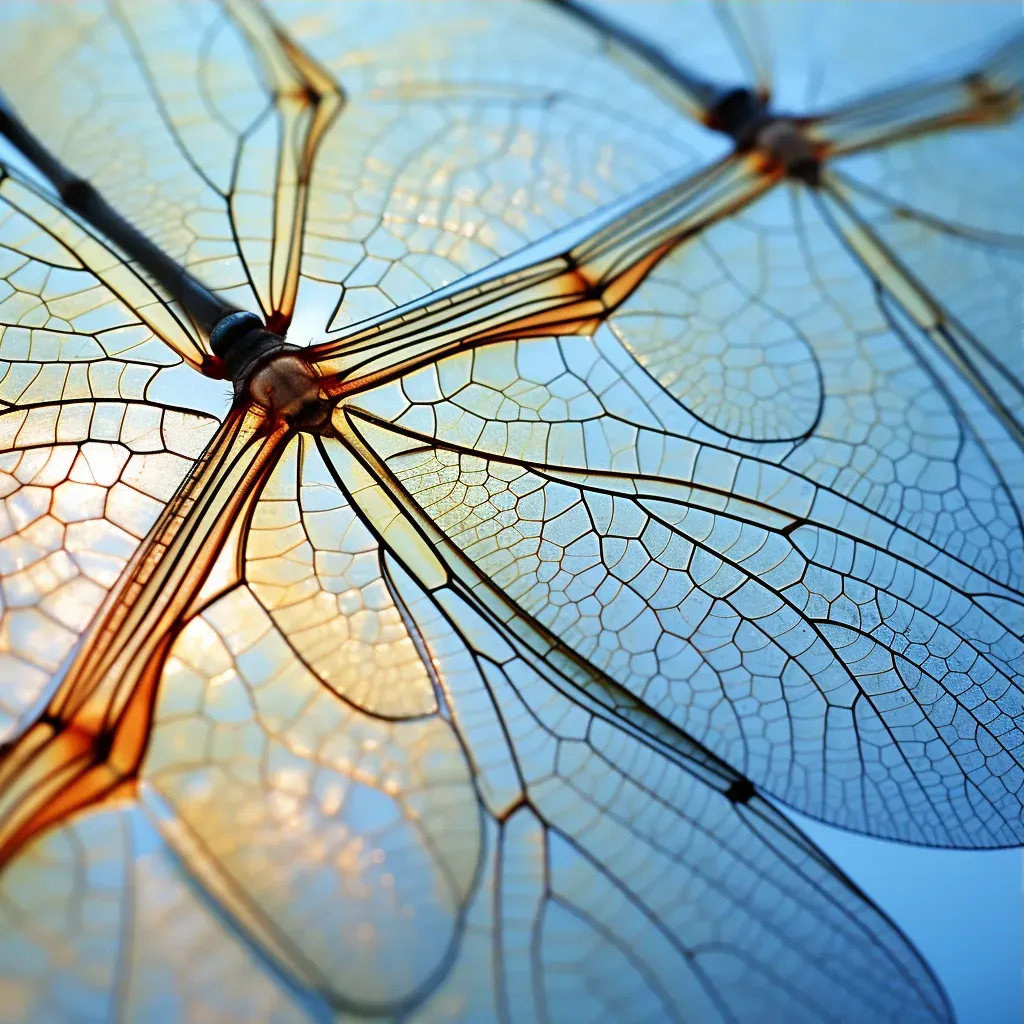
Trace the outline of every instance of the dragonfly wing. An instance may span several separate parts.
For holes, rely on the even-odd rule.
[[[0,694],[0,734],[10,735],[43,694],[104,596],[215,427],[214,411],[224,398],[193,389],[186,405],[166,403],[185,365],[154,336],[155,315],[145,319],[147,287],[36,192],[13,177],[0,179],[0,503],[0,570],[4,578],[0,610],[3,688]]]
[[[918,73],[948,69],[951,56],[974,51],[1000,33],[1016,28],[1018,13],[999,3],[949,5],[941,19],[930,17],[927,9],[916,4],[891,0],[873,5],[869,15],[854,5],[800,0],[784,4],[755,0],[692,0],[667,6],[591,0],[588,6],[646,40],[656,40],[659,52],[679,67],[727,88],[766,88],[777,111],[786,112],[839,105],[908,79]],[[692,99],[675,83],[657,78],[650,67],[641,72],[685,109],[692,109]],[[946,60],[927,62],[927,56],[946,54]],[[635,67],[636,58],[629,58],[624,66]]]
[[[508,3],[481,20],[472,4],[328,4],[307,17],[241,0],[199,3],[117,4],[110,18],[101,4],[13,7],[0,52],[11,72],[2,85],[19,115],[73,171],[95,184],[119,210],[173,258],[242,309],[261,309],[297,343],[412,301],[663,177],[706,164],[725,147],[662,97],[658,88],[610,59],[599,34],[548,4]],[[119,160],[106,159],[111,138],[117,140]]]
[[[352,488],[357,470],[335,440],[323,442],[331,454],[326,459],[312,439],[303,436],[287,450],[256,507],[246,550],[245,574],[250,589],[311,672],[346,701],[371,714],[387,718],[409,718],[437,711],[434,684],[396,603],[380,545],[339,489],[338,481],[345,479]]]
[[[433,626],[424,623],[425,640],[452,681],[452,709],[474,761],[494,763],[494,740],[501,734],[522,786],[524,804],[505,811],[495,837],[494,938],[501,951],[497,991],[505,995],[509,1014],[517,1019],[639,1020],[826,1019],[831,1016],[944,1018],[943,998],[892,930],[778,814],[758,798],[739,806],[724,794],[744,784],[734,773],[712,771],[701,748],[667,750],[576,693],[569,680],[532,655],[512,629],[482,615],[481,604],[457,587],[432,593],[440,614]],[[815,935],[831,934],[842,969],[836,973],[808,954]],[[887,992],[870,994],[858,978],[876,954],[886,961]],[[801,922],[783,922],[772,908],[799,905]],[[476,694],[490,694],[493,719],[485,720]],[[465,983],[454,971],[448,987],[456,993]]]
[[[304,295],[335,310],[329,323],[309,324],[319,334],[377,315],[455,281],[667,175],[702,166],[725,150],[721,141],[709,136],[606,54],[599,36],[550,4],[512,3],[492,7],[484,19],[472,3],[409,4],[372,2],[325,5],[290,24],[295,40],[344,86],[346,109],[324,138],[311,189]],[[288,6],[270,5],[283,18]]]
[[[931,87],[926,80],[914,88],[916,103],[900,102],[901,91],[864,98],[820,120],[824,135],[836,134],[841,153],[843,133],[848,131],[855,141],[858,132],[885,131],[890,144],[835,159],[833,167],[868,196],[891,206],[898,215],[923,222],[935,230],[1019,249],[1021,244],[1016,224],[1023,205],[1016,170],[1024,156],[1024,32],[1017,29],[1004,40],[992,40]],[[954,130],[901,136],[901,125],[910,128],[914,120],[924,124],[959,111],[968,116]]]
[[[1024,204],[1016,170],[1024,159],[1024,122],[1019,111],[1005,124],[914,139],[837,161],[831,184],[852,218],[866,226],[889,252],[897,254],[903,277],[912,277],[919,292],[927,297],[943,330],[961,336],[962,347],[984,380],[1016,418],[1019,429],[1024,430],[1024,357],[1020,346],[1019,311],[1024,293],[1024,246],[1015,227],[1024,217]],[[890,276],[879,285],[897,293]],[[1019,471],[1007,472],[1007,480],[1019,479]],[[1018,86],[1018,102],[1024,102],[1024,87]]]
[[[909,166],[865,180],[863,158],[840,164],[835,177],[836,186],[861,220],[866,221],[948,315],[969,330],[979,344],[1020,378],[1024,369],[1014,317],[1021,298],[1024,243],[1004,231],[1018,214],[1024,218],[1024,203],[1018,203],[1015,189],[995,190],[989,200],[982,197],[980,168],[964,167],[963,182],[951,177],[941,194],[964,196],[958,206],[963,215],[954,219],[932,212],[939,204],[924,183],[936,180],[926,172],[927,163],[912,171]],[[980,150],[1003,135],[1024,155],[1024,130],[1019,123],[983,138],[961,140],[966,144],[975,140]],[[883,190],[877,187],[883,175],[892,184]],[[911,181],[923,182],[912,196]],[[998,157],[991,164],[1001,169],[1005,166]],[[940,159],[936,167],[950,167]],[[972,178],[976,186],[967,188]]]
[[[949,393],[949,404],[957,413],[961,431],[987,450],[989,463],[996,468],[1015,499],[1018,517],[1023,506],[1020,480],[1024,461],[1024,361],[1014,320],[1024,294],[1024,247],[1007,238],[983,239],[968,233],[957,233],[913,215],[905,220],[873,192],[867,193],[840,180],[832,182],[821,209],[858,258],[880,294],[880,301],[910,351],[914,351],[940,387]],[[1016,578],[1016,567],[1012,563],[1008,571]]]
[[[222,9],[179,11],[178,24],[166,25],[169,5],[153,5],[139,21],[140,7],[129,12],[103,3],[63,4],[49,3],[5,10],[3,39],[4,91],[11,104],[47,145],[75,174],[92,182],[132,224],[145,233],[171,258],[247,308],[257,308],[244,266],[239,259],[225,194],[230,184],[230,162],[239,139],[230,123],[226,126],[200,103],[189,104],[190,85],[202,56],[196,38],[182,26],[195,25],[211,34],[223,18]],[[148,66],[140,48],[139,31],[163,20],[163,62],[159,70]],[[181,92],[184,110],[165,105],[157,84]],[[224,156],[229,166],[203,166]],[[248,61],[240,61],[244,73],[252,74]]]
[[[481,872],[481,892],[470,908],[459,963],[421,1012],[422,1020],[442,1019],[442,1010],[498,997],[514,1019],[739,1020],[767,1015],[780,1019],[945,1018],[944,1000],[902,938],[741,777],[633,700],[586,658],[551,641],[451,544],[430,545],[446,566],[447,581],[428,588],[410,585],[424,563],[416,542],[393,542],[391,559],[410,570],[395,574],[396,586],[437,673],[442,699],[478,781],[490,865]],[[886,961],[884,994],[861,982],[875,971],[867,963],[877,955]],[[808,952],[827,933],[837,958],[826,961]],[[406,506],[406,518],[414,533],[429,526],[414,506]],[[371,474],[375,459],[356,442],[354,452]],[[372,505],[354,496],[371,523],[375,521]],[[798,905],[800,924],[778,914]],[[377,521],[390,526],[390,511]]]
[[[607,320],[612,333],[641,366],[698,422],[724,438],[763,443],[800,441],[814,431],[824,413],[825,389],[820,351],[820,330],[811,318],[790,316],[796,269],[785,264],[785,243],[771,232],[744,232],[732,222],[711,229],[664,260],[630,300]],[[739,222],[756,224],[756,214]]]
[[[1015,468],[1024,456],[1022,441],[989,424],[999,400],[1019,409],[1021,380],[1008,339],[1019,263],[1012,249],[983,248],[967,239],[930,235],[949,257],[973,252],[973,264],[965,259],[942,271],[945,280],[970,273],[983,302],[960,286],[945,304],[906,274],[920,268],[939,284],[939,251],[928,264],[912,246],[882,249],[896,225],[857,196],[848,213],[800,188],[780,189],[672,254],[607,323],[615,337],[684,409],[715,430],[709,442],[786,466],[962,558],[1001,583],[1019,589],[1018,554],[1023,544]],[[938,354],[941,329],[961,334],[981,377],[949,369],[936,379],[932,358]],[[669,432],[703,439],[701,432],[651,393],[646,401]],[[967,516],[956,524],[940,515],[937,496],[957,488],[959,479],[979,481],[960,487]],[[937,335],[934,342],[909,343],[897,309],[902,306]],[[868,252],[845,224],[878,223],[882,241]],[[911,479],[905,458],[911,450],[922,471]],[[979,280],[983,265],[993,271],[992,278]],[[954,393],[962,386],[973,398]]]
[[[583,2],[579,0],[547,0],[582,28],[594,33],[611,59],[645,82],[670,105],[698,121],[707,118],[726,90],[757,77],[750,67],[750,54],[737,46],[733,31],[716,0],[691,0],[687,3],[660,7],[614,2]]]
[[[136,229],[140,230],[172,260],[241,309],[261,310],[274,328],[283,332],[294,314],[309,177],[321,134],[344,104],[340,90],[288,46],[288,40],[251,0],[221,4],[201,0],[184,4],[82,3],[71,9],[57,2],[5,10],[3,91],[15,110],[70,172],[92,183]],[[178,308],[173,294],[164,296],[169,306]]]
[[[122,355],[131,361],[173,366],[180,359],[197,368],[203,361],[202,345],[191,324],[176,313],[139,274],[114,251],[59,208],[54,198],[0,163],[0,203],[4,212],[5,270],[27,276],[26,264],[36,264],[36,275],[46,274],[45,263],[53,261],[51,277],[63,270],[79,272],[83,290],[103,285],[93,297],[100,301],[92,321],[94,328],[106,329],[105,352]],[[116,302],[128,307],[149,333],[114,330],[121,324],[105,324],[98,309]],[[44,323],[42,309],[25,307],[28,298],[22,296],[17,312],[9,308],[9,315],[18,315],[20,325],[37,327]],[[163,351],[152,341],[154,335],[172,351]],[[62,309],[58,303],[52,326],[57,326]],[[85,310],[85,305],[74,311],[81,317]],[[86,275],[91,275],[98,280],[86,282]],[[63,284],[71,285],[70,277]]]
[[[141,804],[245,949],[257,949],[269,977],[307,994],[305,1006],[331,1006],[353,1021],[391,1013],[420,1021],[511,1017],[527,1020],[737,1020],[769,1012],[788,1020],[947,1020],[948,1010],[936,982],[900,933],[738,774],[663,722],[585,661],[536,649],[545,642],[526,617],[494,614],[504,600],[483,574],[468,575],[453,543],[421,553],[416,505],[399,508],[401,528],[363,451],[334,442],[316,454],[347,480],[327,502],[325,477],[309,451],[286,454],[263,499],[311,522],[308,542],[319,587],[352,591],[351,561],[343,560],[355,515],[367,532],[352,546],[365,553],[374,539],[388,551],[375,563],[436,694],[435,710],[422,713],[417,676],[407,671],[416,716],[394,718],[396,678],[383,665],[370,669],[388,700],[377,715],[353,674],[324,685],[329,663],[283,633],[256,598],[272,578],[294,586],[295,546],[270,553],[259,536],[259,509],[248,538],[259,548],[238,588],[220,597],[186,627],[169,660],[140,791]],[[353,632],[366,617],[367,586],[349,609]]]
[[[999,845],[1020,841],[1022,771],[1018,736],[1022,706],[1018,508],[985,440],[990,425],[976,403],[965,413],[936,382],[880,303],[877,291],[817,207],[797,190],[777,194],[676,252],[595,336],[507,343],[455,356],[356,399],[369,416],[362,429],[431,524],[532,617],[652,707],[774,794],[810,813],[861,831],[945,845]],[[824,394],[820,415],[801,437],[780,437],[769,414],[748,437],[724,434],[726,408],[702,423],[682,404],[690,392],[652,378],[631,356],[666,340],[646,333],[660,311],[695,305],[675,340],[685,365],[699,315],[727,320],[761,302],[772,324],[788,327],[801,362],[814,358]],[[695,388],[716,363],[695,361],[686,384]],[[690,279],[707,285],[704,293],[686,294]],[[959,508],[958,519],[941,513],[944,502]],[[732,358],[724,330],[722,364]],[[746,267],[737,254],[759,253]]]
[[[917,4],[891,0],[873,5],[868,13],[854,5],[806,0],[783,4],[754,0],[720,0],[723,21],[731,27],[737,53],[751,53],[754,66],[766,68],[775,109],[784,112],[833,107],[893,85],[934,73],[938,78],[964,55],[970,56],[989,46],[994,38],[1018,27],[1018,13],[1001,3],[950,4],[941,18],[931,17],[927,9]],[[681,35],[677,45],[680,55],[685,55],[686,37]]]

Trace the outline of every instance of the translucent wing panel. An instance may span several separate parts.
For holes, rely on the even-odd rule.
[[[451,588],[429,598],[404,577],[401,592],[444,681],[453,723],[391,727],[345,712],[289,655],[272,654],[271,632],[241,640],[255,619],[238,596],[226,598],[187,631],[171,664],[139,809],[109,810],[72,822],[34,844],[10,869],[0,893],[3,1006],[45,1019],[322,1021],[332,1005],[348,1020],[378,1019],[381,1012],[425,1022],[458,1018],[575,1021],[582,1019],[731,1021],[770,1011],[788,1020],[947,1020],[944,996],[897,931],[769,807],[754,796],[737,805],[725,795],[735,776],[654,744],[599,708],[568,695],[564,680]],[[484,815],[461,770],[440,781],[460,763],[476,763],[481,781],[519,775],[519,803]],[[446,857],[447,873],[427,886],[406,838],[432,836],[431,855]],[[455,936],[432,910],[455,883],[464,888],[465,910]],[[429,752],[430,794],[420,791],[409,757]],[[409,985],[439,956],[446,966],[409,999]],[[323,957],[338,962],[329,979],[314,976]],[[438,740],[455,728],[462,750]],[[191,872],[186,882],[166,840]],[[681,885],[663,886],[669,870]]]
[[[706,113],[709,105],[708,86],[711,102],[718,98],[717,89],[755,83],[760,71],[751,52],[737,41],[722,5],[715,0],[690,0],[677,4],[607,2],[603,0],[582,3],[577,0],[548,0],[550,6],[559,9],[565,19],[574,21],[583,32],[589,28],[607,46],[610,57],[632,74],[645,80],[669,104],[696,118]],[[615,30],[625,30],[645,46],[654,48],[655,61],[662,57],[672,68],[669,74],[638,53],[635,47],[616,45]],[[592,14],[607,24],[593,26]]]
[[[678,116],[645,86],[607,59],[596,36],[544,4],[512,3],[490,7],[485,19],[471,3],[361,4],[274,8],[288,18],[295,36],[344,86],[347,108],[322,142],[322,156],[314,170],[307,236],[307,295],[340,306],[330,325],[335,329],[417,298],[526,245],[665,174],[700,165],[723,148],[720,143]]]
[[[715,512],[713,500],[634,479],[553,477],[528,468],[442,451],[391,457],[396,476],[447,537],[529,616],[668,720],[676,723],[780,796],[815,815],[858,829],[934,843],[1001,845],[1018,835],[1022,776],[1019,748],[1022,681],[1015,667],[1024,649],[1013,628],[1013,603],[996,604],[940,582],[933,569],[917,569],[913,541],[893,539],[888,556],[869,540],[858,544],[843,527],[776,523],[736,498]]]
[[[419,722],[390,724],[347,705],[305,668],[247,590],[241,589],[221,599],[186,629],[171,655],[144,774],[147,787],[169,810],[164,831],[208,893],[277,967],[340,1007],[385,1010],[421,998],[451,960],[480,855],[479,814],[469,770],[452,728],[437,716]]]
[[[292,442],[256,506],[246,549],[245,575],[251,590],[308,667],[344,700],[377,716],[399,718],[427,714],[437,710],[433,683],[393,595],[393,583],[385,568],[380,545],[339,488],[338,480],[346,480],[351,487],[358,481],[357,468],[336,441],[326,441],[327,461],[310,438]]]
[[[865,191],[845,178],[831,184],[830,199],[822,208],[862,263],[865,275],[874,282],[892,329],[942,391],[957,421],[957,433],[975,453],[980,449],[1014,503],[1008,511],[1020,524],[1024,500],[1024,358],[1016,325],[1016,311],[1024,297],[1024,249],[1007,236],[987,239],[914,214],[903,216],[874,192]],[[1000,569],[994,574],[1020,588],[1020,574],[1013,556],[1008,576]],[[976,562],[990,572],[994,571],[981,554]]]
[[[606,679],[583,664],[563,661],[569,676],[532,651],[539,637],[525,619],[505,628],[502,599],[470,570],[471,590],[456,582],[427,592],[395,568],[396,590],[437,672],[445,708],[476,776],[478,800],[493,821],[484,828],[486,858],[466,911],[465,936],[451,971],[416,1019],[445,1019],[456,1006],[495,1016],[494,993],[524,1018],[577,1019],[579,1012],[616,1013],[621,1020],[646,1019],[649,1014],[722,1020],[754,1014],[754,1006],[769,1006],[788,1019],[819,1019],[824,1011],[842,1017],[847,1011],[836,998],[836,975],[807,977],[802,950],[809,934],[831,935],[851,1015],[944,1017],[943,1000],[887,927],[855,903],[829,870],[758,802],[750,821],[725,794],[744,784],[676,733],[668,745],[637,732],[624,706],[620,717]],[[399,541],[392,508],[378,506],[371,488],[359,488],[351,497],[374,530],[389,533],[395,563],[417,564],[417,513],[411,508],[406,542]],[[861,956],[884,958],[891,987],[868,994],[857,979],[872,970]],[[755,909],[737,896],[736,880],[744,869],[765,901]],[[668,870],[683,881],[684,905],[661,883]],[[435,548],[457,578],[463,573],[453,548]],[[807,908],[788,919],[776,911],[796,905]],[[882,947],[860,943],[861,933],[879,937]],[[570,946],[594,957],[564,957]],[[839,952],[849,941],[855,948],[849,961]],[[620,968],[613,979],[600,966]],[[484,938],[495,952],[484,958]],[[662,730],[647,716],[653,734]]]
[[[973,57],[933,90],[942,97],[936,110],[915,111],[919,121],[959,109],[972,111],[967,124],[950,131],[930,131],[917,136],[899,133],[899,109],[915,103],[889,99],[896,112],[887,109],[884,94],[851,105],[824,119],[820,131],[858,134],[857,119],[865,122],[861,129],[870,133],[871,122],[893,123],[888,143],[835,161],[835,169],[843,182],[857,191],[857,202],[868,207],[887,207],[890,218],[908,221],[907,247],[912,253],[923,247],[913,236],[931,232],[962,239],[1021,258],[1022,245],[1017,225],[1024,213],[1024,203],[1016,170],[1024,158],[1024,121],[1021,106],[1024,101],[1024,35],[1015,24]],[[918,105],[925,104],[930,90],[926,83],[916,89]],[[931,262],[944,262],[936,249]],[[970,122],[989,122],[973,130]],[[935,296],[942,302],[946,288]],[[951,252],[947,264],[957,264]],[[844,119],[853,122],[844,128]]]
[[[4,684],[0,698],[0,731],[9,736],[39,698],[213,429],[214,419],[187,406],[204,401],[203,389],[192,389],[181,406],[163,405],[158,399],[172,393],[183,368],[180,357],[160,344],[143,316],[159,322],[159,304],[143,282],[120,267],[116,258],[26,185],[8,177],[0,181],[0,570],[0,663]]]
[[[504,985],[510,1011],[529,1019],[728,1020],[767,1015],[796,1020],[846,1015],[944,1017],[942,1001],[887,926],[845,889],[831,871],[760,799],[739,807],[726,796],[737,779],[679,736],[673,750],[633,730],[608,707],[583,695],[553,664],[530,653],[528,624],[519,620],[506,629],[485,609],[503,604],[482,585],[473,600],[458,585],[435,591],[435,616],[419,606],[413,610],[449,688],[452,712],[483,779],[503,779],[493,747],[505,748],[516,767],[525,806],[512,806],[499,820],[495,906],[499,909]],[[809,971],[803,945],[824,934],[842,967],[836,975],[819,959]],[[858,979],[877,955],[887,962],[889,989],[869,995]],[[578,678],[595,698],[604,684],[586,668]],[[488,729],[478,695],[489,694],[496,718]],[[870,951],[855,938],[865,927],[882,942]],[[663,885],[670,874],[679,885]]]
[[[341,125],[324,140],[322,171],[316,175],[310,212],[307,275],[323,283],[319,295],[341,306],[329,326],[334,329],[413,300],[481,268],[675,168],[696,165],[699,151],[693,146],[677,149],[640,126],[615,121],[610,113],[590,110],[569,95],[540,105],[534,100],[475,99],[458,94],[428,102],[352,97],[345,132]],[[539,177],[534,168],[548,168]]]
[[[988,388],[997,387],[997,398],[1019,409],[1020,379],[981,365],[984,376],[971,381],[948,357],[957,342],[944,339],[943,306],[977,328],[981,354],[1004,351],[1019,268],[1013,254],[945,237],[893,218],[881,217],[882,229],[921,243],[890,249],[934,283],[934,303],[922,302],[899,266],[859,259],[832,207],[821,207],[801,189],[778,190],[671,255],[608,322],[625,347],[689,409],[724,434],[765,443],[793,438],[794,446],[748,450],[901,525],[1003,583],[1018,587],[1022,542],[1020,500],[1014,489],[1024,463],[1022,440],[995,423]],[[715,445],[744,451],[730,439],[708,438]],[[951,284],[948,303],[942,284]]]
[[[183,360],[197,366],[203,355],[194,331],[118,255],[62,212],[54,199],[0,166],[0,310],[8,348],[30,359],[88,364],[106,357],[154,367],[175,365]],[[136,382],[143,371],[133,368]],[[111,367],[102,365],[97,370],[110,372]],[[72,341],[69,336],[92,339]]]
[[[1007,335],[998,317],[951,289],[949,321],[923,321],[904,267],[868,259],[839,220],[839,189],[820,199],[784,189],[673,253],[593,335],[506,343],[443,360],[336,410],[332,439],[294,439],[259,498],[243,507],[200,598],[182,603],[145,760],[132,808],[82,816],[21,851],[0,889],[0,961],[14,964],[0,1001],[25,1016],[222,1019],[609,1020],[945,1020],[942,992],[900,934],[758,795],[747,776],[785,800],[842,825],[906,839],[962,846],[1020,842],[1023,783],[1020,434],[997,406],[1020,382],[997,363]],[[663,176],[702,166],[721,146],[686,119],[692,108],[558,3],[279,5],[288,33],[247,0],[11,8],[0,45],[16,106],[75,171],[91,178],[171,256],[300,342],[415,299],[531,243],[560,252],[552,231]],[[47,203],[3,179],[0,229],[1,499],[9,524],[0,637],[15,680],[8,719],[24,716],[204,439],[199,420],[168,404],[202,343],[173,306]],[[691,3],[664,14],[658,45],[728,84],[761,83],[782,103],[832,103],[875,86],[849,57],[877,49],[881,72],[909,66],[916,25],[953,43],[968,39],[965,20],[926,24],[906,6],[885,28],[861,14],[857,36],[838,7]],[[932,283],[941,246],[987,244],[993,200],[966,201],[955,225],[930,223],[981,165],[958,163],[912,215],[927,243],[894,232],[914,158],[897,168],[857,166],[856,214]],[[990,297],[1013,303],[1015,258],[1003,238]],[[960,374],[952,357],[974,331],[986,361],[982,375]],[[778,77],[809,44],[822,66]],[[170,960],[149,942],[180,937]]]
[[[783,467],[795,491],[820,491],[905,529],[1004,585],[1017,586],[1022,541],[1020,512],[1002,467],[1020,445],[1005,436],[998,447],[982,395],[949,388],[925,356],[941,352],[919,325],[909,336],[891,295],[876,286],[826,213],[805,192],[779,190],[670,255],[594,336],[505,343],[451,357],[356,399],[363,410],[467,450],[566,468],[628,472],[679,480],[703,479],[726,495],[733,490],[736,459],[746,455],[750,466]],[[780,383],[805,401],[779,402],[772,389]],[[755,328],[764,344],[752,349],[748,330]]]
[[[925,139],[838,162],[838,185],[859,216],[873,228],[946,313],[970,332],[983,360],[986,352],[1005,368],[1018,385],[1024,377],[1024,350],[1021,345],[1018,313],[1024,292],[1024,243],[1012,226],[1024,221],[1024,200],[1013,170],[1024,160],[1024,122],[1019,120],[1006,127],[939,139]]]
[[[701,163],[722,146],[659,101],[648,88],[608,61],[594,35],[539,4],[504,5],[481,20],[470,5],[328,5],[307,16],[296,6],[282,9],[288,36],[247,0],[221,5],[197,1],[186,4],[122,4],[111,17],[85,4],[65,18],[61,4],[11,9],[6,37],[11,81],[3,84],[19,114],[75,172],[95,182],[125,216],[196,275],[243,306],[274,314],[278,328],[295,318],[292,334],[301,344],[320,333],[399,305],[501,257],[663,174]],[[106,160],[111,138],[117,140],[119,160]]]
[[[780,240],[779,226],[762,222],[762,230],[738,231],[733,223],[711,229],[661,263],[621,311],[610,317],[610,329],[630,354],[695,417],[724,436],[754,442],[800,441],[814,431],[822,416],[826,393],[822,361],[822,311],[810,297],[815,286],[808,260],[790,245],[794,232]]]
[[[876,194],[862,192],[854,187],[845,192],[862,218],[873,227],[947,313],[969,329],[978,342],[1009,369],[1018,381],[1024,374],[1020,336],[1013,318],[1024,293],[1024,243],[1014,245],[1009,238],[994,238],[959,230],[956,223],[946,224],[915,216],[900,204],[886,201]],[[1013,216],[1011,204],[1005,204],[1003,217]],[[998,226],[1000,222],[993,215],[991,223]],[[1024,218],[1023,203],[1020,213]]]
[[[0,730],[11,735],[22,717],[45,692],[52,677],[75,643],[212,431],[213,423],[205,417],[143,404],[78,402],[44,404],[0,413],[0,572],[4,576],[0,596],[0,655],[4,684],[0,700]]]
[[[210,5],[192,4],[168,25],[169,4],[151,5],[142,19],[139,5],[128,10],[88,3],[72,5],[50,4],[5,8],[3,41],[5,73],[2,84],[9,101],[72,172],[93,181],[131,222],[143,231],[172,258],[193,269],[214,288],[241,289],[239,297],[247,306],[253,304],[244,269],[239,261],[224,196],[225,176],[208,174],[192,149],[212,115],[201,107],[189,111],[192,129],[187,140],[180,131],[181,110],[163,104],[161,89],[180,93],[195,79],[199,43],[223,18],[223,11]],[[170,81],[162,76],[167,67],[149,67],[140,45],[140,34],[161,27],[165,62],[175,65]],[[219,160],[222,146],[206,156]],[[199,28],[199,40],[188,29]],[[229,130],[218,124],[221,134]]]
[[[948,1014],[934,981],[901,936],[740,778],[626,696],[588,662],[558,652],[473,569],[465,584],[455,545],[434,548],[451,572],[444,584],[409,558],[425,522],[411,505],[401,525],[363,453],[334,442],[319,455],[287,453],[263,500],[301,518],[330,510],[320,535],[345,541],[352,523],[338,512],[347,503],[371,536],[386,538],[391,554],[379,562],[393,604],[437,682],[438,713],[398,723],[363,711],[309,670],[244,583],[215,601],[178,637],[166,673],[137,797],[163,841],[126,813],[93,815],[38,840],[11,866],[0,926],[16,974],[6,986],[26,1009],[68,1015],[55,992],[66,992],[101,1019],[115,1009],[128,1021],[170,1006],[184,1015],[285,1020],[320,1019],[330,1005],[354,1020],[403,1013],[424,1021],[449,1019],[460,1010],[560,1021],[591,1017],[733,1020],[769,1010],[785,1019],[945,1020]],[[205,898],[183,895],[162,843],[168,844]],[[345,466],[351,492],[324,500],[330,481],[320,468]],[[155,959],[148,940],[182,935],[172,961]],[[70,876],[80,880],[54,920],[47,900],[68,890]],[[309,546],[322,555],[344,551],[322,540]],[[663,886],[669,871],[681,885]]]

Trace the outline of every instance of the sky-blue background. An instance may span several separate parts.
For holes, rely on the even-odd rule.
[[[864,891],[892,917],[926,957],[946,989],[961,1024],[1020,1024],[1024,1019],[1024,859],[1021,850],[965,851],[924,849],[850,834],[788,812]]]

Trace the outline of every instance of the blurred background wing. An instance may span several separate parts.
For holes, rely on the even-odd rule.
[[[798,113],[835,108],[893,88],[928,73],[948,73],[951,65],[976,58],[983,48],[1018,28],[1019,12],[999,0],[945,5],[941,19],[919,4],[902,0],[879,0],[868,9],[834,0],[792,0],[783,4],[758,0],[684,0],[678,3],[590,0],[585,8],[631,30],[673,62],[703,80],[734,87],[766,88],[777,112]],[[572,9],[576,1],[553,0],[553,4]]]

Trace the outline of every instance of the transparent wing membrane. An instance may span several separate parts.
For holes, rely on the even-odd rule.
[[[1018,325],[1022,291],[1020,38],[1004,5],[950,5],[947,19],[914,4],[686,2],[670,6],[553,0],[416,2],[93,1],[4,5],[0,12],[0,132],[14,155],[0,178],[0,1021],[565,1022],[951,1021],[942,987],[899,929],[791,823],[779,805],[873,836],[962,849],[1024,842],[1024,374]],[[242,312],[248,333],[227,340],[213,329]]]

